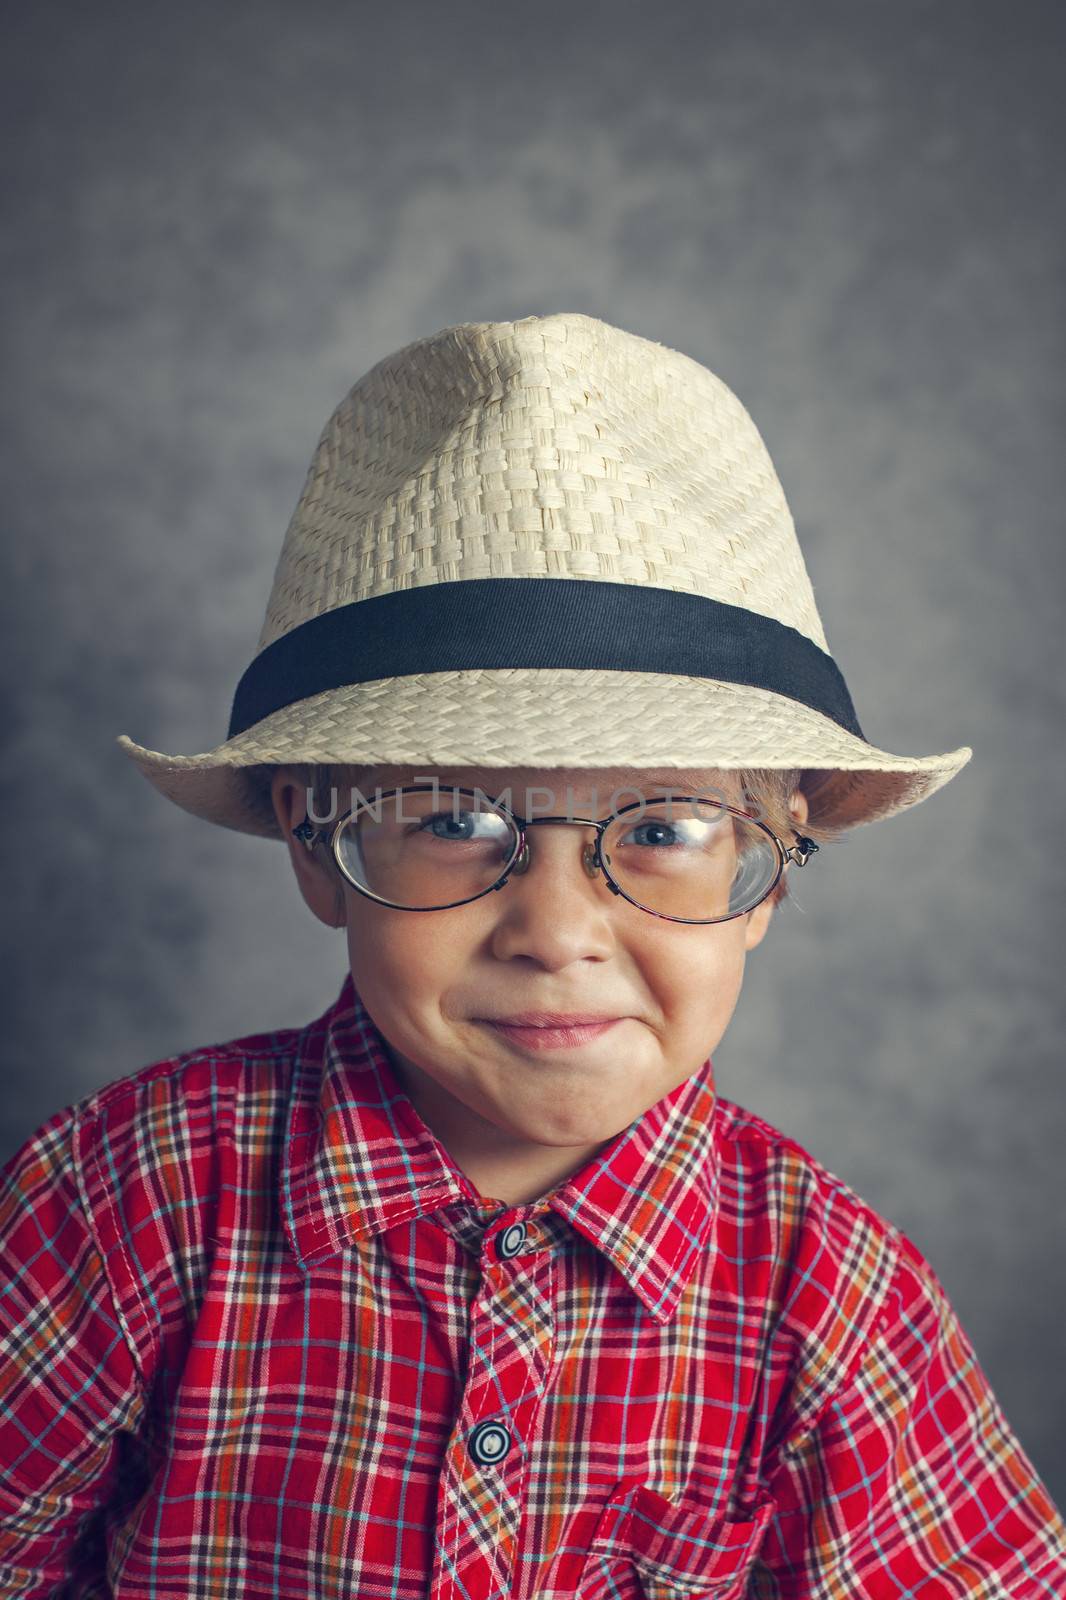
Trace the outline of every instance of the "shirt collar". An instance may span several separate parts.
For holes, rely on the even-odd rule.
[[[305,1265],[406,1220],[464,1203],[477,1207],[486,1204],[417,1112],[395,1075],[381,1036],[361,1002],[349,972],[336,1002],[300,1035],[286,1136],[282,1199],[287,1237],[298,1259]],[[619,1134],[577,1172],[535,1204],[504,1208],[518,1220],[561,1218],[612,1262],[655,1320],[669,1321],[703,1251],[714,1248],[719,1176],[712,1063],[709,1057],[698,1070]]]

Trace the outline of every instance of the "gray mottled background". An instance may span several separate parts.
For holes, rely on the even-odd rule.
[[[114,746],[118,733],[175,754],[208,750],[225,735],[231,695],[255,645],[282,536],[321,425],[350,383],[390,350],[453,322],[579,310],[685,351],[723,376],[754,413],[789,493],[829,639],[872,741],[914,755],[973,745],[973,763],[932,801],[823,853],[750,965],[737,1016],[715,1057],[721,1089],[787,1130],[914,1238],[938,1270],[1006,1412],[1061,1506],[1066,1501],[1062,1023],[1063,242],[1061,68],[1066,10],[1058,4],[894,0],[890,3],[490,4],[42,4],[7,12],[2,91],[5,550],[4,969],[7,981],[3,1156],[62,1104],[178,1050],[317,1016],[338,992],[345,947],[304,909],[281,847],[204,825],[161,799]]]

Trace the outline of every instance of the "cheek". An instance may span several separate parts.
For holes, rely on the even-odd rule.
[[[438,1013],[439,986],[431,963],[427,969],[427,952],[421,949],[411,930],[390,925],[385,916],[378,917],[372,907],[369,914],[348,921],[349,966],[357,994],[378,1031],[393,1048],[416,1057],[426,1046],[427,1035],[433,1038],[433,1019]]]
[[[650,959],[647,970],[658,991],[660,1003],[669,1021],[683,1030],[701,1030],[727,1022],[739,995],[745,967],[744,929],[740,918],[728,924],[719,924],[705,933],[682,929],[684,937],[661,943]]]
[[[702,976],[712,982],[727,983],[732,976],[743,970],[745,955],[745,919],[737,918],[726,922],[702,927],[663,923],[653,926],[650,937],[645,939],[644,958],[647,966],[654,969],[671,988],[683,992]]]
[[[372,996],[378,1001],[417,1009],[427,1005],[435,1008],[439,999],[460,972],[467,955],[470,930],[442,927],[440,916],[425,917],[412,913],[407,914],[367,904],[365,910],[348,908],[348,947],[351,971],[357,991],[368,1003]]]

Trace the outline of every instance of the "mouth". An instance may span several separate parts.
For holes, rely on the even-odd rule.
[[[619,1017],[594,1019],[565,1019],[540,1023],[531,1023],[524,1020],[508,1019],[504,1020],[480,1019],[509,1043],[522,1050],[538,1052],[551,1050],[574,1049],[589,1045],[612,1030],[624,1019]]]

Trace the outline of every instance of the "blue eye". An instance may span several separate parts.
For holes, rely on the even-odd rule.
[[[677,830],[673,825],[661,820],[655,820],[640,823],[632,830],[633,834],[644,832],[654,835],[645,842],[650,846],[663,847],[671,845],[677,838]]]
[[[673,849],[677,847],[700,850],[718,843],[725,832],[725,813],[703,813],[697,817],[684,815],[672,817],[658,816],[645,817],[630,824],[624,838],[629,839],[642,834],[645,848]]]
[[[441,812],[424,819],[419,831],[431,833],[433,837],[448,840],[456,840],[463,842],[474,837],[473,831],[458,831],[464,829],[471,830],[478,820],[473,812]],[[444,831],[437,832],[437,824],[443,824]]]
[[[505,848],[511,837],[512,830],[504,818],[494,813],[469,810],[449,810],[431,814],[421,820],[411,837],[428,842],[491,845],[496,849]]]

